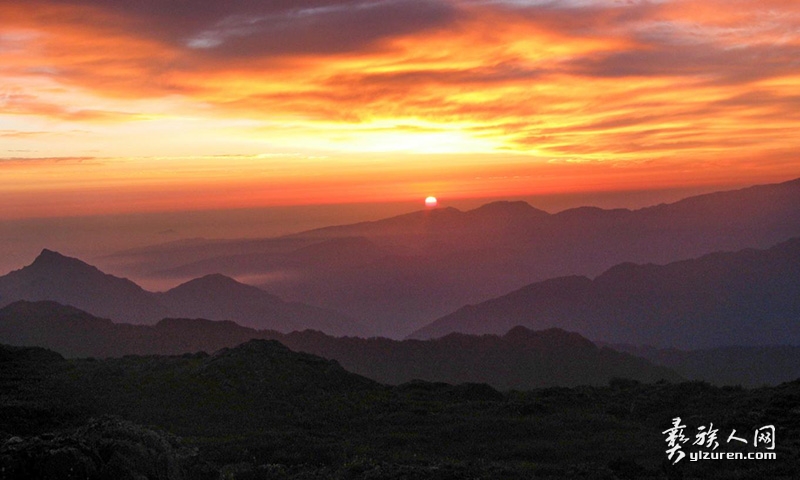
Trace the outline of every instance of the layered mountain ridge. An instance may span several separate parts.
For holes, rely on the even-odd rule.
[[[398,384],[417,379],[451,383],[487,383],[502,389],[525,389],[545,386],[602,385],[619,376],[645,382],[661,380],[677,381],[682,378],[668,369],[655,366],[640,358],[598,346],[578,334],[555,329],[536,332],[519,326],[500,336],[474,336],[454,334],[432,341],[401,341],[379,338],[335,337],[311,330],[286,334],[270,330],[256,330],[233,323],[194,319],[164,319],[154,325],[117,324],[53,302],[30,302],[20,301],[0,309],[0,343],[12,345],[43,346],[69,357],[118,357],[126,355],[175,355],[199,351],[214,352],[255,339],[278,341],[292,349],[335,360],[348,370],[383,383]]]
[[[337,334],[366,334],[370,331],[353,319],[339,313],[294,302],[287,302],[259,288],[243,284],[231,278],[218,274],[208,275],[182,284],[165,292],[148,292],[129,280],[104,273],[98,269],[79,260],[45,249],[30,265],[0,277],[0,307],[19,300],[39,301],[48,300],[75,307],[101,317],[133,324],[152,324],[166,317],[204,318],[214,320],[235,320],[243,325],[285,331],[314,328]]]
[[[110,271],[125,271],[125,266],[136,265],[135,276],[163,281],[181,281],[213,273],[247,279],[284,299],[325,307],[372,324],[376,334],[398,339],[467,304],[476,304],[545,279],[572,275],[594,277],[623,262],[664,264],[720,251],[733,251],[749,248],[765,249],[800,234],[800,179],[792,181],[696,196],[676,202],[634,210],[582,207],[549,214],[524,202],[494,202],[467,212],[448,207],[423,210],[385,219],[323,228],[272,239],[193,242],[190,248],[183,245],[162,245],[105,258],[103,267]]]
[[[661,347],[696,348],[743,345],[800,345],[800,240],[796,237],[765,250],[747,249],[735,252],[721,252],[662,265],[625,263],[615,266],[593,279],[579,276],[563,277],[535,283],[489,301],[464,307],[413,333],[412,338],[434,338],[453,332],[480,334],[500,333],[517,324],[536,329],[555,327],[576,331],[597,341]]]

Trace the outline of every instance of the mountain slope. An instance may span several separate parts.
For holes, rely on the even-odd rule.
[[[698,348],[731,345],[751,345],[800,344],[800,239],[792,239],[765,250],[749,249],[731,253],[718,253],[665,265],[638,265],[627,263],[615,266],[593,280],[583,277],[564,277],[533,284],[501,297],[461,309],[437,320],[413,334],[412,338],[432,338],[456,332],[477,334],[501,332],[516,324],[538,329],[556,327],[577,331],[593,339],[611,343],[646,344],[665,347]]]
[[[152,324],[166,317],[206,318],[212,320],[235,320],[247,326],[285,331],[312,328],[336,334],[370,334],[370,330],[349,317],[332,311],[295,302],[287,302],[258,288],[240,283],[223,275],[211,275],[187,282],[164,293],[148,292],[129,280],[106,274],[80,260],[44,249],[31,265],[0,277],[0,307],[19,300],[36,301],[45,300],[73,306],[97,316],[134,324]]]
[[[207,435],[218,433],[221,428],[239,434],[277,425],[285,425],[300,417],[335,415],[353,409],[352,404],[344,401],[348,396],[383,387],[373,381],[345,370],[336,362],[305,353],[292,351],[275,340],[251,340],[246,342],[208,354],[173,356],[130,356],[94,361],[68,361],[47,350],[21,349],[0,345],[0,386],[11,389],[21,384],[24,389],[26,380],[3,374],[13,367],[18,372],[36,369],[42,371],[46,384],[40,387],[39,397],[47,397],[34,404],[34,408],[51,402],[50,396],[63,395],[65,401],[81,406],[69,412],[76,416],[109,413],[140,423],[158,423],[171,430],[181,432],[196,431]],[[12,403],[3,407],[11,413],[30,414]],[[4,414],[0,428],[19,422],[12,416],[8,419]],[[45,408],[36,415],[43,417],[52,414]]]
[[[742,385],[748,387],[757,387],[765,385],[775,385],[800,378],[800,346],[785,346],[754,347],[738,346],[696,350],[662,349],[621,345],[614,345],[614,349],[647,359],[655,364],[664,366],[674,370],[689,380],[701,380],[720,385]]]
[[[157,296],[161,303],[166,306],[173,317],[202,318],[212,320],[234,320],[241,325],[254,328],[268,328],[284,332],[314,328],[335,335],[359,333],[364,334],[369,331],[363,325],[350,318],[331,311],[302,304],[285,302],[278,297],[258,288],[243,284],[223,275],[213,274],[187,282]]]
[[[425,341],[400,341],[381,338],[364,339],[352,337],[337,338],[312,330],[283,334],[273,331],[248,329],[231,322],[182,319],[165,319],[152,326],[114,324],[68,307],[62,307],[51,302],[18,302],[0,310],[0,344],[45,346],[69,357],[115,357],[129,354],[150,355],[154,354],[171,355],[201,351],[211,352],[255,339],[277,340],[292,349],[336,360],[348,370],[383,383],[398,384],[417,379],[453,383],[487,383],[499,388],[523,389],[546,386],[590,384],[601,385],[618,376],[651,383],[660,379],[677,380],[681,378],[670,370],[652,365],[642,359],[607,348],[601,348],[577,334],[555,329],[539,332],[517,327],[502,336],[478,337],[454,334],[439,340]]]
[[[153,296],[131,281],[106,274],[94,267],[76,259],[45,249],[30,265],[0,277],[0,305],[5,305],[18,300],[51,300],[95,313],[96,315],[133,323],[150,323],[167,315],[168,311]]]
[[[544,279],[573,275],[593,277],[622,262],[666,263],[716,252],[767,247],[800,235],[800,179],[788,182],[697,196],[673,203],[635,210],[582,207],[552,214],[537,209],[523,202],[496,202],[468,211],[446,208],[424,210],[382,220],[318,229],[270,241],[210,242],[193,261],[177,246],[171,249],[166,246],[149,256],[114,257],[115,265],[136,263],[156,278],[184,279],[214,273],[263,279],[261,286],[282,298],[333,309],[374,324],[379,335],[401,337],[466,304],[475,304]]]
[[[459,334],[452,334],[439,339],[424,341],[411,340],[401,341],[385,339],[333,338],[314,331],[292,332],[280,340],[293,348],[337,360],[347,369],[388,384],[398,384],[418,379],[434,382],[459,383],[487,383],[500,390],[515,389],[522,390],[542,387],[588,385],[604,385],[614,378],[629,378],[644,382],[654,382],[659,380],[678,381],[682,378],[668,369],[655,367],[642,359],[607,348],[600,348],[579,334],[557,329],[532,331],[524,327],[515,327],[503,335],[474,336]]]

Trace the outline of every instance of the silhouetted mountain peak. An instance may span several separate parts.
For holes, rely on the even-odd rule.
[[[55,251],[44,248],[40,253],[40,254],[35,261],[46,261],[50,259],[68,258]]]
[[[232,348],[224,348],[214,353],[211,357],[212,359],[248,357],[254,360],[260,358],[267,358],[279,355],[283,356],[292,351],[277,340],[257,339],[253,339]]]
[[[100,272],[97,268],[90,265],[76,258],[66,256],[52,250],[47,249],[43,249],[39,255],[28,268],[40,271],[53,271],[76,270],[80,270],[88,272]]]
[[[224,329],[232,329],[253,330],[242,326],[235,322],[230,320],[212,320],[196,318],[181,318],[167,317],[157,322],[153,327],[163,330],[181,330],[188,331],[200,327],[204,327]]]
[[[230,277],[221,274],[215,273],[191,280],[177,286],[167,292],[167,296],[173,296],[177,294],[190,295],[203,294],[207,296],[229,295],[233,293],[254,295],[259,298],[272,297],[268,293],[256,287],[242,283]]]
[[[596,348],[595,344],[576,332],[569,332],[559,328],[551,328],[543,330],[534,331],[523,326],[515,326],[504,335],[503,339],[508,342],[514,344],[540,348],[555,349]]]
[[[227,289],[241,287],[248,287],[248,286],[239,282],[232,278],[222,274],[214,273],[215,274],[210,274],[185,282],[171,290],[188,289]]]
[[[212,320],[234,320],[243,325],[260,329],[267,328],[287,331],[310,327],[321,328],[333,333],[357,331],[363,327],[352,319],[332,311],[299,303],[286,303],[279,297],[254,286],[241,283],[225,275],[214,273],[184,283],[164,293],[147,292],[128,279],[115,277],[77,259],[64,256],[46,248],[31,264],[0,277],[0,307],[22,300],[36,301],[47,300],[73,306],[98,317],[138,324],[154,323],[166,317],[206,318]]]
[[[520,325],[518,325],[509,330],[504,336],[505,339],[522,339],[529,338],[535,336],[535,332],[532,330]]]
[[[52,250],[44,249],[38,257],[29,265],[0,277],[0,305],[5,305],[17,300],[49,300],[76,307],[102,317],[138,323],[152,322],[164,316],[165,311],[152,296],[130,280],[104,273],[95,267],[75,258],[65,256]]]
[[[58,353],[51,350],[39,347],[23,347],[6,345],[0,344],[0,364],[8,362],[52,363],[57,362],[62,362],[66,359]],[[4,368],[9,368],[6,364]]]
[[[200,373],[203,377],[220,379],[227,384],[236,385],[239,390],[258,392],[270,396],[282,391],[297,391],[322,393],[374,387],[377,383],[364,377],[346,371],[338,362],[307,353],[297,352],[291,350],[276,340],[254,339],[232,348],[223,348],[207,358],[200,368]]]
[[[21,300],[12,303],[0,309],[0,318],[5,316],[22,318],[27,317],[35,317],[59,315],[60,316],[91,316],[90,314],[80,309],[53,301],[33,301]]]
[[[631,210],[623,208],[605,209],[593,206],[582,206],[565,210],[564,210],[556,214],[556,217],[560,219],[565,219],[585,221],[591,221],[597,219],[604,218],[609,219],[626,215],[632,213]]]
[[[422,220],[439,219],[437,220],[459,218],[465,213],[453,207],[439,207],[430,209],[421,210],[388,218],[389,219],[379,220],[373,223],[380,225],[383,224],[403,224],[407,222],[417,222]]]
[[[162,298],[175,309],[183,309],[184,313],[200,313],[189,307],[208,306],[212,304],[219,306],[223,302],[229,306],[242,306],[242,302],[266,302],[270,304],[284,303],[280,298],[254,286],[244,284],[230,277],[220,274],[211,274],[186,282],[164,293]]]
[[[466,213],[477,216],[489,215],[496,216],[523,216],[527,217],[536,216],[549,216],[550,214],[542,210],[535,208],[524,201],[496,201],[484,205]]]
[[[431,215],[436,215],[440,216],[449,215],[454,215],[463,214],[464,212],[454,207],[438,207],[433,209],[425,210],[420,211],[423,212],[430,212]]]

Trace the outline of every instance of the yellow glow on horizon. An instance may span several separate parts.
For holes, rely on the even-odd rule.
[[[653,4],[601,2],[593,4],[433,1],[441,15],[424,26],[399,16],[385,28],[346,22],[354,31],[341,36],[338,22],[354,12],[346,8],[298,20],[296,7],[266,3],[255,11],[226,10],[257,7],[237,3],[202,12],[197,21],[175,22],[168,8],[137,9],[92,0],[77,5],[51,0],[0,3],[0,218],[40,215],[255,205],[425,198],[430,192],[454,198],[574,191],[581,188],[618,189],[783,179],[800,176],[799,66],[793,61],[800,41],[800,6],[780,0],[745,0],[732,9],[720,0],[702,3],[669,0]],[[217,29],[220,43],[199,49],[188,40]],[[408,2],[376,2],[368,8],[410,8]],[[300,22],[285,31],[282,22]]]

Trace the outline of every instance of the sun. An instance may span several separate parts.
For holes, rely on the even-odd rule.
[[[427,196],[429,197],[426,197],[424,202],[426,207],[433,208],[431,207],[436,207],[438,204],[437,198],[432,196]]]

